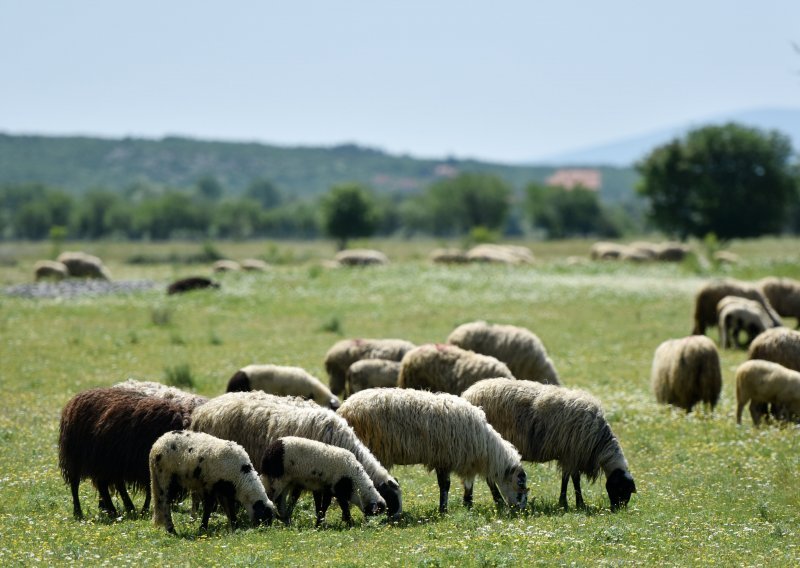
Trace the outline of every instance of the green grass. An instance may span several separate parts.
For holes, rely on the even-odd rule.
[[[415,566],[556,564],[799,565],[800,553],[800,429],[793,427],[754,429],[751,423],[735,426],[733,372],[746,354],[732,351],[721,352],[724,383],[721,401],[715,411],[689,414],[654,404],[648,381],[653,352],[661,341],[690,332],[693,294],[707,277],[726,275],[752,279],[776,273],[800,279],[799,241],[773,239],[732,243],[730,248],[743,258],[738,266],[702,269],[695,265],[639,265],[567,262],[567,256],[587,257],[589,242],[532,243],[538,263],[527,267],[471,266],[438,267],[426,263],[427,252],[441,243],[388,241],[358,243],[384,249],[395,262],[383,268],[322,269],[317,262],[333,255],[333,246],[321,243],[224,243],[217,246],[225,257],[244,258],[278,248],[284,257],[308,260],[274,266],[265,274],[223,274],[221,290],[166,297],[163,289],[173,277],[211,273],[208,265],[126,265],[134,251],[154,256],[201,246],[188,244],[138,245],[90,242],[66,247],[86,249],[105,257],[115,278],[154,278],[164,285],[135,295],[63,300],[29,300],[0,295],[0,565],[69,564],[88,565],[404,565]],[[454,477],[449,515],[440,518],[435,476],[416,466],[393,470],[403,486],[405,516],[396,527],[354,513],[357,526],[347,530],[336,507],[330,509],[327,529],[315,530],[310,496],[302,497],[292,525],[229,532],[223,515],[213,515],[208,533],[201,535],[185,501],[174,514],[178,538],[153,527],[149,519],[106,519],[97,512],[97,495],[87,481],[80,486],[86,521],[72,520],[71,498],[57,468],[58,414],[67,400],[80,390],[132,378],[164,381],[167,368],[190,380],[196,392],[210,396],[222,393],[233,370],[255,361],[302,366],[324,380],[323,355],[340,335],[402,337],[419,343],[443,340],[455,325],[477,318],[526,326],[542,337],[566,386],[588,389],[603,402],[610,422],[623,447],[638,488],[626,512],[610,513],[603,479],[584,488],[589,510],[562,512],[557,506],[560,477],[553,466],[527,464],[532,507],[518,517],[496,511],[484,483],[476,484],[475,507],[469,512],[460,505],[460,485]],[[0,285],[29,281],[33,260],[47,255],[47,245],[22,245],[0,252],[16,262],[0,268]]]

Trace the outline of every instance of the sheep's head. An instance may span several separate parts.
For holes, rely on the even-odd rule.
[[[376,486],[376,489],[384,501],[388,517],[392,519],[397,518],[402,514],[402,494],[401,489],[397,481],[390,477],[390,479]]]
[[[606,488],[610,499],[612,511],[616,511],[618,508],[627,506],[632,493],[636,492],[634,480],[630,472],[622,469],[615,469],[608,478],[606,484]]]
[[[362,508],[362,510],[365,516],[374,516],[380,514],[386,510],[386,503],[382,497],[377,496],[377,498],[366,502]]]
[[[253,525],[260,525],[264,524],[268,526],[271,526],[273,520],[277,515],[273,503],[269,501],[257,500],[252,506],[250,513],[250,518]]]
[[[506,502],[510,507],[521,510],[525,509],[527,505],[528,488],[527,487],[527,476],[521,465],[517,465],[506,469],[503,479],[497,482],[498,487],[502,494]]]

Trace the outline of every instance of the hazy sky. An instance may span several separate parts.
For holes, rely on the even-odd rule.
[[[800,55],[791,44],[800,44],[800,0],[548,1],[318,1],[296,0],[282,2],[231,0],[214,2],[191,0],[83,1],[0,0],[0,132],[155,137],[171,134],[213,139],[258,141],[286,145],[324,145],[352,142],[420,156],[478,157],[506,161],[529,160],[732,111],[766,107],[800,107]]]

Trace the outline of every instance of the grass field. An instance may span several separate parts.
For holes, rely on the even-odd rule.
[[[723,392],[716,412],[685,413],[655,404],[648,381],[653,352],[661,341],[690,332],[693,294],[706,279],[723,275],[751,279],[773,274],[800,278],[800,241],[772,239],[731,243],[742,262],[734,267],[710,267],[697,263],[636,265],[566,261],[569,256],[587,257],[589,242],[532,243],[537,263],[525,267],[429,265],[426,252],[440,243],[388,241],[360,243],[385,250],[395,262],[383,268],[325,269],[318,262],[334,252],[324,243],[221,243],[218,248],[233,259],[259,255],[279,262],[268,273],[223,275],[222,290],[167,298],[163,288],[176,276],[210,273],[207,265],[125,264],[134,253],[163,254],[199,250],[199,244],[137,245],[112,243],[70,245],[103,256],[116,279],[151,278],[160,284],[153,290],[126,296],[39,300],[0,296],[0,566],[68,564],[93,565],[389,565],[430,566],[556,564],[721,565],[800,566],[800,429],[735,425],[733,374],[746,355],[739,351],[722,352]],[[87,481],[80,486],[86,520],[73,521],[70,494],[57,468],[57,432],[61,407],[77,391],[133,378],[162,381],[181,368],[194,390],[209,397],[223,392],[228,378],[238,367],[255,362],[299,365],[324,379],[323,355],[340,337],[402,337],[418,343],[442,341],[456,325],[477,318],[527,327],[541,336],[566,386],[587,389],[601,400],[628,459],[638,489],[626,511],[610,513],[603,479],[584,488],[589,510],[564,512],[556,506],[561,477],[552,465],[526,464],[532,505],[520,516],[496,511],[484,483],[476,484],[475,506],[470,512],[461,506],[459,482],[454,478],[449,515],[439,517],[435,475],[418,466],[393,469],[403,488],[405,515],[394,527],[354,512],[356,527],[347,530],[336,507],[329,510],[327,529],[314,530],[311,496],[302,497],[292,525],[229,532],[224,516],[213,515],[209,531],[201,535],[184,502],[174,515],[178,538],[156,529],[148,518],[107,519],[98,514],[96,494]],[[30,282],[33,260],[51,255],[49,244],[0,245],[0,286]]]

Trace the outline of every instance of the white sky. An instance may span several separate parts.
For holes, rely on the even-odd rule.
[[[504,161],[526,161],[737,110],[768,107],[800,108],[800,55],[791,45],[800,42],[800,0],[677,0],[535,1],[405,0],[401,2],[334,0],[251,1],[155,0],[120,1],[0,0],[0,132],[158,137],[171,134],[213,139],[258,141],[283,145],[324,145],[352,142],[415,155],[473,157]]]

